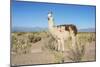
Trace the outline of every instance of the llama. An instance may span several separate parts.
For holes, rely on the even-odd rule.
[[[74,49],[76,42],[77,29],[76,26],[72,24],[66,25],[57,25],[57,27],[54,23],[54,18],[52,14],[54,13],[50,12],[48,14],[48,23],[49,31],[53,37],[57,40],[57,50],[60,51],[64,52],[65,48],[64,50],[64,41],[67,40],[70,36],[71,38],[72,42],[72,46]]]

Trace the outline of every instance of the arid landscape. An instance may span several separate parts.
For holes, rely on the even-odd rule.
[[[50,32],[42,32],[15,32],[10,35],[12,35],[11,54],[11,65],[21,65],[38,64],[44,64],[59,63],[76,62],[91,61],[95,61],[96,59],[96,52],[95,54],[96,47],[96,43],[95,32],[78,32],[77,37],[77,43],[75,48],[73,49],[71,46],[71,42],[70,38],[66,41],[65,42],[65,51],[63,52],[58,52],[56,49],[57,46],[56,41],[49,33]]]

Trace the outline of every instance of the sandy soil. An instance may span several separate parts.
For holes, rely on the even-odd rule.
[[[30,50],[30,53],[26,54],[21,54],[17,55],[11,54],[11,64],[14,65],[21,65],[36,64],[42,64],[55,63],[55,58],[53,54],[47,50],[48,51],[43,51],[41,47],[45,44],[42,43],[46,41],[44,40],[42,40],[38,42],[33,44]],[[87,43],[86,49],[85,52],[84,59],[81,60],[84,61],[95,61],[95,42],[91,42],[93,43]],[[69,60],[66,56],[64,59],[64,62],[71,62],[71,60]],[[68,55],[67,54],[67,52],[64,52],[64,56]]]

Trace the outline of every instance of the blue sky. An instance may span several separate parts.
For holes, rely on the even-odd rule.
[[[84,6],[80,5],[64,4],[57,4],[43,3],[31,2],[27,2],[13,1],[12,4],[12,27],[44,27],[42,28],[48,27],[48,24],[47,15],[50,10],[51,12],[52,10],[55,22],[56,25],[65,24],[72,24],[76,25],[78,29],[85,28],[95,28],[95,6],[86,6],[86,5]]]

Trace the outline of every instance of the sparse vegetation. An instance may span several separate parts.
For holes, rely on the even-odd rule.
[[[82,33],[78,33],[77,38],[77,42],[75,48],[71,48],[70,46],[69,51],[70,49],[69,53],[69,57],[68,55],[67,57],[74,62],[79,62],[83,60],[81,59],[85,59],[83,57],[85,53],[86,49],[85,51],[87,44],[88,43],[95,42],[95,33],[84,33],[80,32]],[[90,45],[91,45],[91,44],[90,43]],[[94,48],[95,48],[95,47],[94,46]]]
[[[69,49],[68,56],[67,55],[68,59],[69,59],[73,61],[74,62],[80,62],[82,59],[84,55],[85,51],[85,45],[77,44],[76,43],[76,47],[72,49],[72,48]]]
[[[11,52],[17,55],[20,54],[26,54],[30,53],[30,48],[31,50],[32,45],[37,43],[40,42],[40,44],[43,44],[42,47],[41,46],[43,52],[46,52],[47,51],[54,56],[55,60],[52,61],[55,63],[61,63],[66,62],[66,57],[69,61],[70,60],[73,62],[79,62],[83,60],[84,58],[85,53],[86,51],[87,45],[91,45],[92,42],[95,42],[95,33],[84,33],[82,32],[78,33],[77,38],[77,43],[75,48],[73,48],[75,49],[71,48],[71,42],[70,37],[68,41],[65,41],[65,49],[68,49],[68,51],[63,52],[65,53],[59,52],[57,50],[57,44],[56,39],[55,39],[47,32],[26,32],[28,33],[24,32],[14,32],[16,33],[12,33],[12,45]],[[67,52],[67,56],[66,54]],[[41,42],[42,41],[44,42]],[[88,61],[88,58],[87,59]]]
[[[28,53],[30,48],[32,45],[32,43],[36,43],[36,42],[40,41],[42,36],[38,35],[41,33],[35,32],[31,33],[19,32],[15,32],[17,33],[12,33],[12,52],[14,53],[18,53],[16,54],[21,53]]]
[[[69,38],[69,40],[65,42],[65,48],[68,49],[69,49],[68,54],[69,55],[65,56],[66,57],[70,60],[74,62],[79,62],[83,59],[85,59],[83,57],[85,53],[85,50],[87,43],[95,42],[95,33],[90,33],[88,32],[84,33],[80,32],[79,34],[78,32],[77,39],[76,47],[74,48],[72,48],[71,44],[71,40],[70,39],[72,38]],[[50,49],[48,50],[52,51],[53,55],[54,53],[55,58],[55,62],[58,63],[64,62],[63,58],[64,60],[64,57],[63,53],[59,52],[56,51],[57,47],[56,43],[56,39],[54,39],[51,35],[51,39],[50,37],[48,43],[45,44],[45,48]],[[95,48],[95,47],[94,46],[94,48]]]

